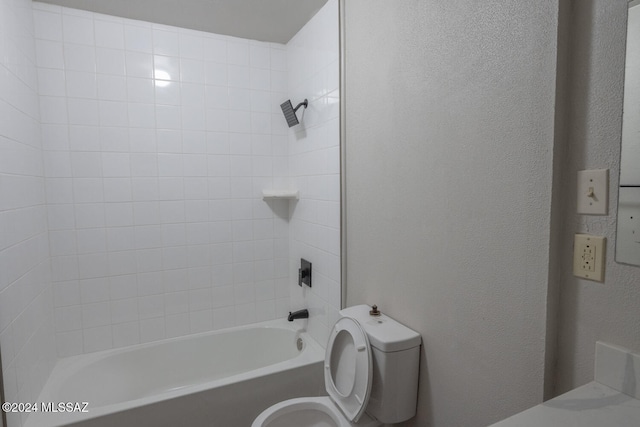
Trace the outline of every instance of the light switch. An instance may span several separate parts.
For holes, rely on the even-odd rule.
[[[604,282],[605,242],[605,238],[600,236],[595,236],[583,234],[576,234],[574,242],[574,261],[573,272],[574,276],[596,281],[600,282]]]
[[[577,214],[600,215],[604,215],[608,214],[608,199],[609,173],[609,169],[600,169],[596,170],[588,170],[578,171],[577,188]]]

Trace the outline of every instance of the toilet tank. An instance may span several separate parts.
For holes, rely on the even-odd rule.
[[[421,338],[419,334],[384,314],[373,316],[368,313],[372,309],[367,305],[360,305],[347,308],[340,311],[341,316],[355,318],[366,332],[372,349],[373,369],[373,380],[371,393],[366,410],[367,413],[383,423],[398,423],[412,418],[416,413]]]

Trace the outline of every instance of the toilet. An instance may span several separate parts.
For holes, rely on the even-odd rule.
[[[367,305],[359,305],[340,310],[341,317],[332,328],[326,349],[324,367],[325,386],[328,396],[294,398],[275,404],[264,411],[252,422],[252,427],[371,427],[401,422],[412,418],[416,412],[420,349],[421,338],[419,334]]]

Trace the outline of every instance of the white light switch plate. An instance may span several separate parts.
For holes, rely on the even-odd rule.
[[[608,201],[609,173],[609,169],[599,169],[597,170],[588,170],[578,171],[577,180],[577,214],[602,215],[608,215]]]
[[[605,243],[605,238],[601,236],[595,236],[584,234],[576,234],[574,242],[574,259],[573,272],[574,276],[596,281],[600,282],[604,282],[604,274],[605,252],[606,248]]]

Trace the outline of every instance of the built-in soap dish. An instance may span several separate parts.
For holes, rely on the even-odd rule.
[[[288,200],[299,200],[299,190],[263,190],[263,200],[275,200],[279,199]]]

